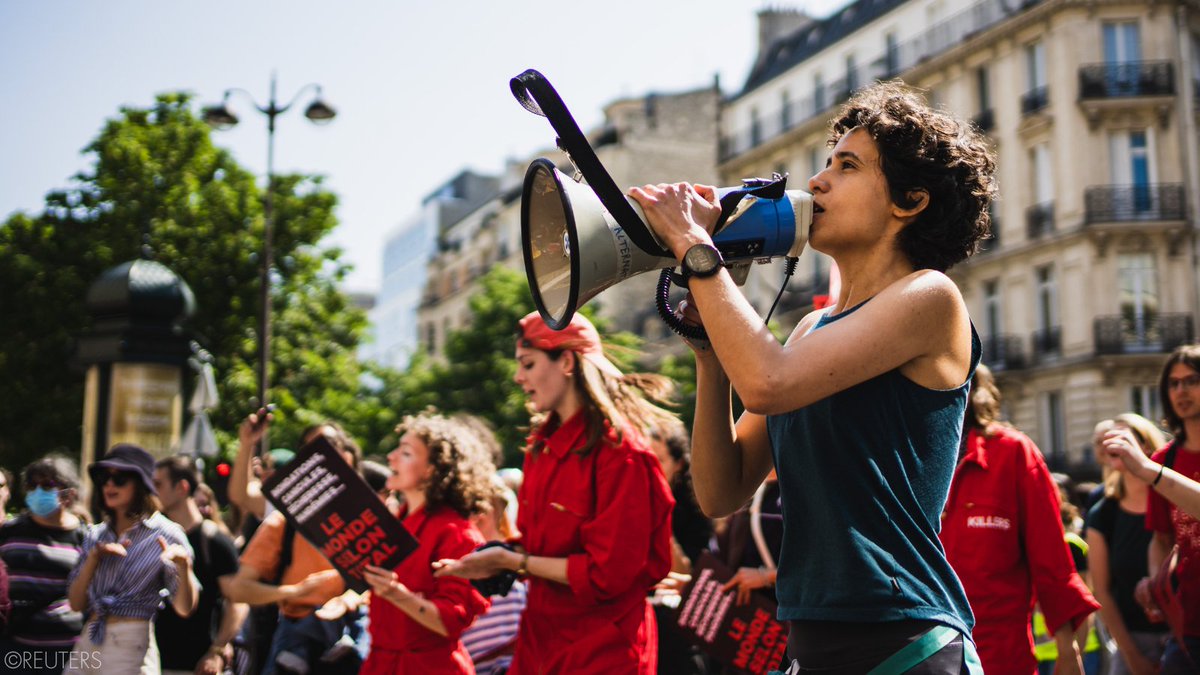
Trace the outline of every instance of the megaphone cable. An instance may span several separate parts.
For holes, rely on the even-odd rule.
[[[678,278],[672,269],[663,269],[660,274],[655,296],[655,305],[662,321],[675,333],[688,340],[708,340],[707,333],[702,326],[698,326],[687,323],[681,317],[677,316],[669,301],[670,286]],[[764,320],[764,325],[769,325],[769,321],[775,310],[789,281],[796,269],[798,262],[798,257],[786,257],[784,276],[781,287]]]

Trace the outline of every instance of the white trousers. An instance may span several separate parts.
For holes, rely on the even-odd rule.
[[[109,621],[106,626],[103,644],[95,645],[89,637],[90,624],[85,627],[70,656],[64,675],[160,675],[160,658],[151,621]]]

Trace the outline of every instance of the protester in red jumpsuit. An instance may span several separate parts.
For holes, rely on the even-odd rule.
[[[1153,575],[1171,553],[1173,547],[1178,546],[1178,564],[1175,574],[1179,582],[1178,595],[1183,609],[1182,642],[1173,634],[1166,646],[1160,667],[1163,674],[1200,672],[1200,520],[1179,508],[1167,498],[1161,478],[1156,474],[1148,500],[1145,525],[1154,532],[1148,553],[1149,572]],[[1185,478],[1193,480],[1200,479],[1200,344],[1179,346],[1166,360],[1159,381],[1160,400],[1164,401],[1164,418],[1174,437],[1173,443],[1156,451],[1152,458],[1158,464],[1166,466],[1169,451],[1174,448],[1170,469]]]
[[[526,454],[517,522],[523,550],[485,549],[446,566],[438,572],[480,579],[508,569],[530,578],[528,604],[522,619],[510,673],[514,675],[655,674],[657,661],[657,631],[647,594],[669,572],[672,496],[657,459],[641,432],[671,420],[671,414],[652,403],[670,392],[669,381],[652,375],[624,375],[604,357],[599,335],[587,319],[577,314],[563,331],[552,331],[535,312],[519,321],[516,378],[537,414]]]
[[[388,455],[391,475],[386,486],[405,496],[397,516],[418,541],[418,548],[392,571],[368,565],[365,576],[371,587],[370,618],[371,650],[360,672],[364,675],[474,675],[475,669],[460,639],[462,632],[488,607],[487,601],[468,581],[456,577],[434,578],[433,562],[464,556],[483,543],[482,536],[468,518],[486,508],[495,469],[487,450],[474,433],[458,422],[439,415],[426,413],[405,418],[398,430],[402,433],[398,447]]]
[[[975,619],[973,637],[987,675],[1029,675],[1038,671],[1030,625],[1036,599],[1058,644],[1057,674],[1082,672],[1080,657],[1073,638],[1074,630],[1099,607],[1075,568],[1064,538],[1058,490],[1037,446],[1024,434],[999,421],[999,391],[989,370],[981,364],[974,377],[966,414],[966,441],[942,517],[941,539],[947,558],[964,585]]]

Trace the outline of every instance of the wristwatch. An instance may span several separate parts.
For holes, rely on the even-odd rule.
[[[695,244],[687,250],[683,258],[682,264],[685,276],[703,278],[712,276],[718,272],[723,262],[720,252],[713,246],[709,244]]]

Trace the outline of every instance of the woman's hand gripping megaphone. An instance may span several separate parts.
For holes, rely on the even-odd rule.
[[[641,207],[648,225],[660,243],[680,261],[688,249],[697,244],[713,245],[712,234],[720,218],[722,210],[716,188],[711,186],[677,183],[652,185],[631,189],[629,194]],[[711,353],[711,345],[705,337],[701,316],[690,293],[680,302],[674,312],[675,316],[683,325],[696,329],[689,331],[677,331],[698,357]]]
[[[721,207],[715,187],[686,183],[648,185],[632,188],[628,193],[642,208],[648,225],[660,243],[673,254],[675,258],[681,260],[688,249],[697,244],[713,245],[712,232],[721,216]]]

